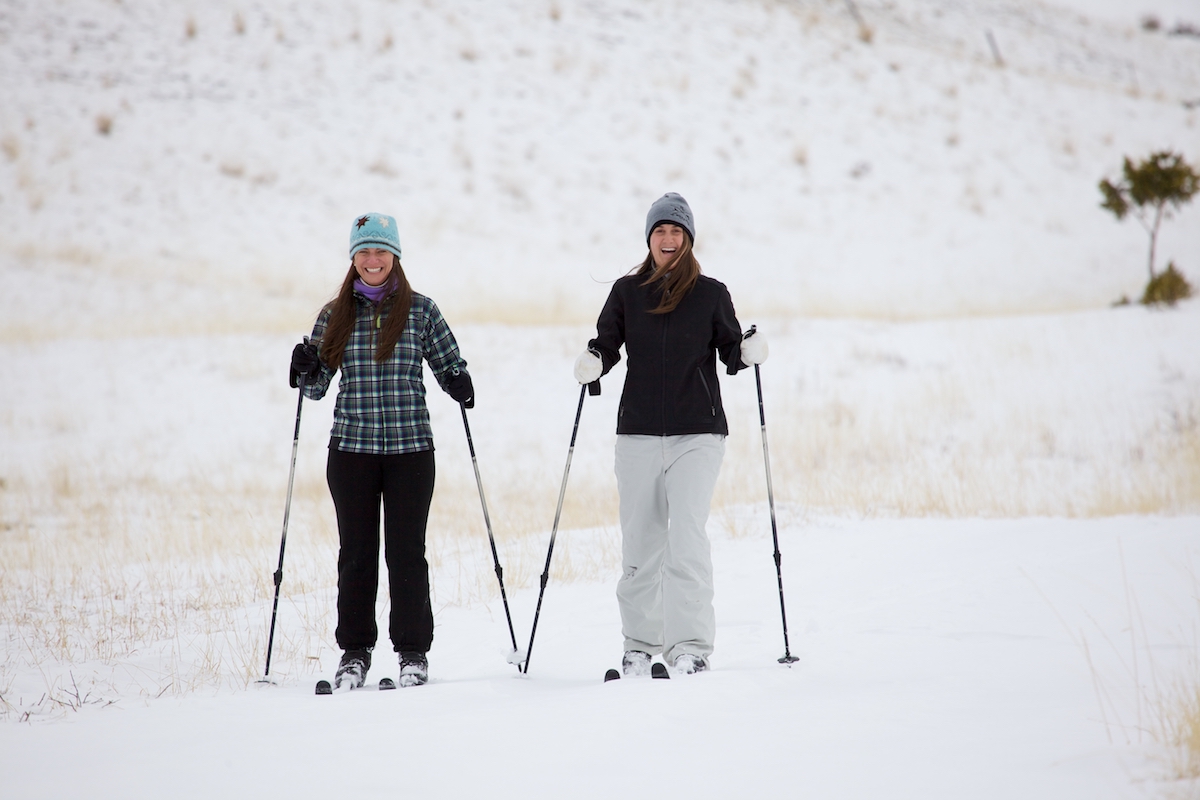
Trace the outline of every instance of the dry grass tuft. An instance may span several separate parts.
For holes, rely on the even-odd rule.
[[[1175,645],[1190,650],[1185,662],[1172,677],[1164,676],[1164,668],[1156,661],[1155,652],[1161,645],[1153,643],[1139,600],[1130,587],[1123,551],[1121,565],[1127,621],[1119,636],[1115,638],[1095,623],[1102,646],[1094,647],[1086,633],[1074,630],[1035,583],[1035,588],[1049,604],[1088,665],[1099,712],[1111,745],[1120,736],[1128,744],[1150,738],[1164,751],[1165,774],[1161,776],[1168,781],[1194,781],[1200,778],[1200,640],[1196,639],[1197,624],[1200,620],[1200,580],[1192,573],[1190,633]]]
[[[1161,700],[1158,708],[1159,726],[1156,736],[1159,742],[1169,750],[1169,777],[1174,780],[1194,780],[1200,778],[1200,665],[1193,661],[1190,671],[1179,678],[1175,684]]]

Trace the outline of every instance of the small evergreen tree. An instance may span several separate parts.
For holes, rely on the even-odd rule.
[[[1168,151],[1154,152],[1146,159],[1135,165],[1126,156],[1123,166],[1123,176],[1120,182],[1115,184],[1106,179],[1100,180],[1099,187],[1104,199],[1100,206],[1110,211],[1121,221],[1131,210],[1150,236],[1149,273],[1152,282],[1156,279],[1155,260],[1156,240],[1161,223],[1200,191],[1200,176],[1180,155]]]

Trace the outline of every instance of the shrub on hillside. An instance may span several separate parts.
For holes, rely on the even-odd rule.
[[[1174,262],[1169,262],[1167,269],[1151,279],[1145,289],[1141,302],[1147,305],[1155,305],[1164,304],[1173,307],[1178,301],[1191,297],[1193,293],[1192,287],[1183,275],[1175,267]]]

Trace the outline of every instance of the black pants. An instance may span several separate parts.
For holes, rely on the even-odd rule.
[[[428,565],[425,556],[426,528],[435,479],[435,463],[433,450],[397,455],[378,455],[340,452],[334,439],[330,445],[327,467],[327,481],[336,510],[339,531],[337,644],[344,650],[374,647],[379,633],[374,612],[378,586],[381,497],[383,510],[384,548],[391,602],[389,632],[395,650],[428,652],[433,640],[433,619],[429,595]]]

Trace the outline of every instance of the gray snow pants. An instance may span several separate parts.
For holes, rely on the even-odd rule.
[[[662,652],[668,664],[684,652],[706,658],[712,653],[715,634],[711,549],[706,530],[712,496],[725,450],[724,436],[716,434],[653,436],[617,435],[615,470],[619,489],[622,536],[622,574],[616,589],[626,650],[640,650],[654,655]]]

